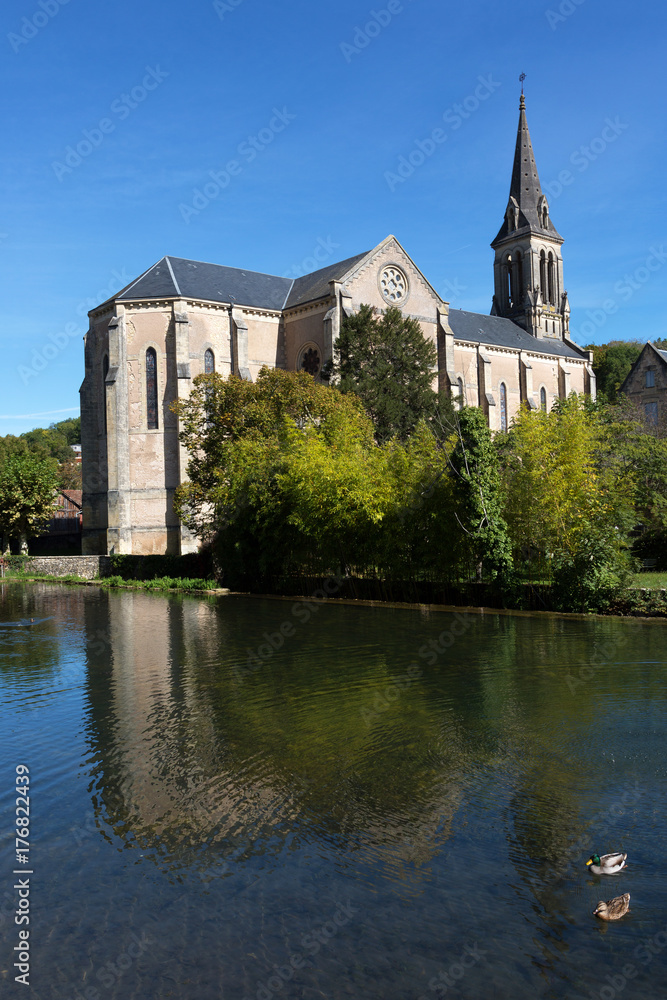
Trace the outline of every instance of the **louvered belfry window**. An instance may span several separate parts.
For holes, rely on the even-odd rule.
[[[153,348],[149,348],[146,352],[146,388],[147,410],[147,429],[158,429],[158,400],[157,377],[157,359],[156,352]]]

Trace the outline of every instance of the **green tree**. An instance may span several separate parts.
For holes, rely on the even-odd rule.
[[[76,459],[71,449],[71,445],[80,443],[80,416],[51,424],[48,428],[37,428],[18,436],[8,435],[0,440],[0,469],[8,456],[20,454],[30,454],[42,460],[54,458],[58,464],[60,489],[81,489],[81,465]]]
[[[610,443],[599,409],[573,394],[569,399],[558,402],[550,413],[521,411],[516,419],[510,435],[509,457],[505,455],[506,514],[516,551],[522,550],[526,562],[538,569],[539,575],[551,581],[560,607],[566,610],[588,610],[605,607],[623,581],[628,562],[626,536],[633,517],[632,500],[625,477],[606,460]]]
[[[334,563],[345,563],[362,535],[382,517],[386,491],[381,485],[382,465],[370,423],[358,398],[315,382],[309,374],[262,369],[255,384],[234,377],[225,380],[218,374],[196,378],[191,396],[174,404],[183,426],[181,439],[189,453],[188,480],[177,489],[175,512],[198,537],[215,540],[227,571],[254,583],[302,564],[314,555]]]
[[[480,581],[484,576],[502,586],[510,586],[513,570],[511,545],[506,522],[503,515],[503,498],[498,457],[484,415],[479,408],[468,407],[460,412],[450,461],[452,472],[452,486],[454,513],[459,526],[459,543],[473,565]]]
[[[655,428],[647,426],[640,411],[627,400],[617,406],[600,408],[599,417],[605,436],[605,448],[601,461],[622,484],[624,492],[633,507],[632,535],[633,551],[639,558],[656,558],[660,569],[667,569],[667,439],[655,433]]]
[[[27,538],[40,533],[46,523],[52,515],[57,503],[58,479],[56,464],[52,459],[41,459],[29,454],[11,456],[5,461],[0,474],[0,531],[6,536],[19,540],[21,551],[27,551]]]
[[[436,346],[425,338],[418,320],[404,317],[398,308],[390,307],[380,316],[370,305],[362,305],[358,313],[344,320],[329,371],[341,392],[358,394],[373,422],[378,443],[396,435],[403,441],[413,432],[419,420],[427,417],[432,413],[438,398],[432,387],[437,358]]]

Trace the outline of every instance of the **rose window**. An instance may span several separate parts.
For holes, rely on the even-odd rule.
[[[381,272],[380,279],[380,286],[382,294],[386,301],[393,303],[399,303],[407,297],[408,288],[407,279],[403,273],[399,268],[392,266],[388,266]]]
[[[314,377],[319,373],[321,365],[319,353],[315,348],[308,348],[302,355],[300,368],[309,374]]]

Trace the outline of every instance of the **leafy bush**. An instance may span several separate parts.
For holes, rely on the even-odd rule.
[[[553,561],[552,598],[555,610],[570,612],[604,612],[623,597],[630,579],[629,559],[612,537],[589,537],[582,542],[575,556],[565,552],[555,555]]]

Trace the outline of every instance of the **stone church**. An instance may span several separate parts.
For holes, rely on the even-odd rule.
[[[569,340],[569,305],[563,278],[562,244],[540,184],[522,97],[510,193],[502,225],[491,246],[495,252],[493,305],[490,316],[449,308],[394,236],[389,236],[372,249],[294,280],[247,270],[173,257],[164,257],[125,288],[89,313],[90,327],[85,339],[85,376],[81,389],[84,528],[83,553],[183,553],[196,550],[198,544],[173,514],[173,491],[186,476],[187,457],[178,442],[179,424],[169,407],[175,397],[188,395],[194,376],[213,371],[254,380],[262,366],[306,371],[316,377],[330,357],[343,320],[367,303],[381,309],[391,305],[419,321],[425,337],[433,341],[438,352],[437,386],[467,404],[482,407],[492,431],[506,431],[521,406],[546,410],[573,391],[596,396],[591,356]]]

